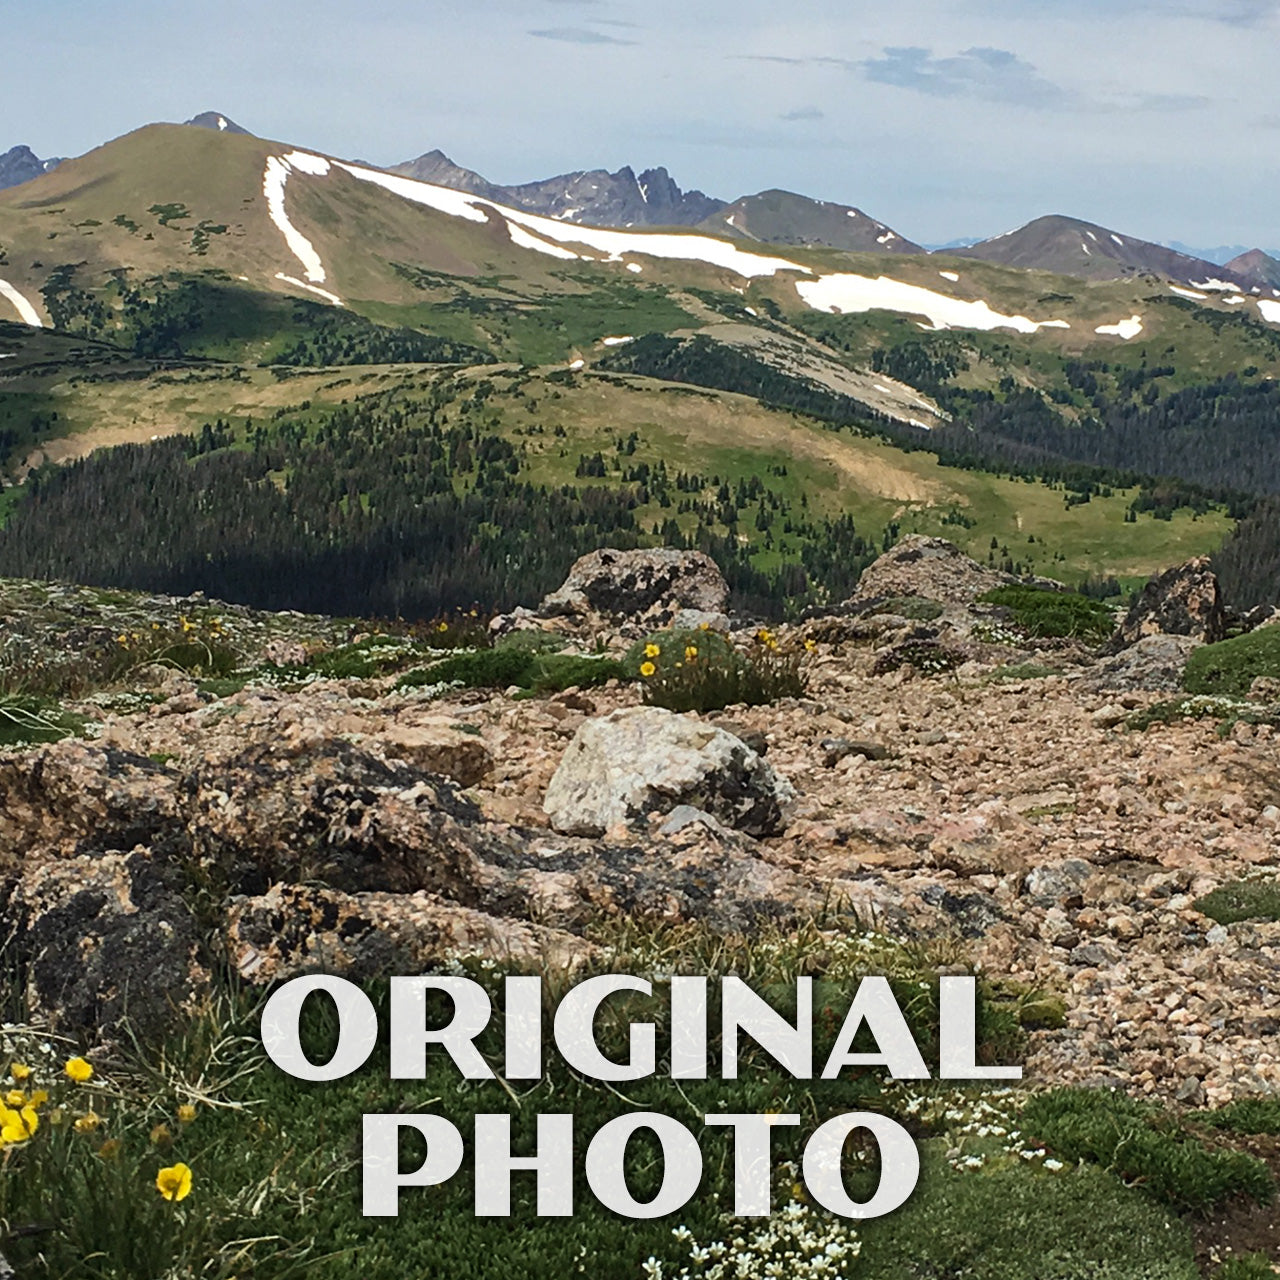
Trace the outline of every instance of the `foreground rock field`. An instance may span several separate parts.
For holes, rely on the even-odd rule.
[[[227,690],[156,664],[132,672],[133,689],[66,701],[88,723],[83,735],[0,754],[0,927],[26,963],[31,1005],[68,1029],[164,1021],[172,1004],[197,1001],[221,958],[252,984],[319,967],[357,977],[408,971],[465,954],[572,959],[585,952],[590,924],[621,913],[736,930],[812,917],[927,941],[965,966],[1061,1001],[1063,1025],[1032,1031],[1026,1073],[1030,1082],[1114,1084],[1133,1093],[1197,1106],[1280,1091],[1280,923],[1262,918],[1221,925],[1195,905],[1221,885],[1274,879],[1280,858],[1280,759],[1266,680],[1257,682],[1252,713],[1162,720],[1139,728],[1143,711],[1171,699],[1185,654],[1205,637],[1198,603],[1111,644],[1029,639],[976,597],[984,587],[925,555],[916,570],[891,563],[893,607],[882,606],[874,567],[855,601],[771,634],[769,642],[802,654],[805,695],[699,714],[643,709],[643,678],[531,696],[520,689],[404,687],[395,676],[260,678]],[[157,616],[211,608],[245,650],[283,663],[361,634],[358,626],[160,599],[103,601],[73,588],[45,589],[47,637],[79,609],[86,635]],[[570,649],[623,648],[680,612],[679,582],[661,581],[670,609],[639,601],[643,624],[593,611],[590,600],[498,622],[499,629],[553,633]],[[34,585],[5,584],[6,626],[33,637]],[[895,613],[903,597],[936,602],[925,623]],[[614,786],[594,836],[581,813]],[[700,580],[697,618],[721,607]]]

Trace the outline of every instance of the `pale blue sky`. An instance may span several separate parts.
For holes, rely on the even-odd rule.
[[[1280,140],[1280,95],[1273,62],[1280,47],[1280,0],[823,0],[701,0],[367,0],[218,0],[39,0],[0,0],[7,56],[0,86],[0,148],[27,142],[41,155],[78,153],[143,123],[220,109],[259,134],[349,157],[389,164],[437,147],[497,182],[523,181],[577,168],[666,165],[680,184],[728,198],[774,185],[856,205],[925,243],[1003,231],[1045,212],[1073,213],[1149,239],[1280,245],[1275,154]]]

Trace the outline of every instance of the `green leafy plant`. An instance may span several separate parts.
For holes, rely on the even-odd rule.
[[[676,711],[714,711],[734,704],[766,705],[784,697],[802,697],[808,684],[802,669],[804,645],[781,642],[771,630],[761,629],[740,648],[726,634],[710,629],[673,628],[652,634],[632,647],[624,659],[623,668],[643,681],[645,703]]]
[[[1075,593],[1021,585],[1006,585],[991,590],[979,597],[980,602],[996,605],[1008,610],[1011,622],[1029,637],[1070,637],[1089,640],[1103,639],[1114,630],[1115,620],[1112,610],[1099,601]]]

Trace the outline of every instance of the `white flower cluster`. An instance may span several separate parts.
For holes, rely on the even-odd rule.
[[[859,1255],[862,1246],[852,1228],[838,1219],[825,1217],[801,1202],[793,1201],[763,1222],[753,1234],[700,1245],[684,1225],[671,1233],[678,1243],[688,1246],[688,1263],[678,1271],[664,1271],[664,1263],[651,1256],[640,1269],[648,1280],[846,1280],[845,1267]]]
[[[1017,1118],[1027,1095],[1019,1090],[1004,1088],[969,1091],[916,1092],[909,1084],[886,1088],[886,1096],[897,1096],[894,1114],[914,1117],[946,1137],[948,1163],[957,1170],[975,1170],[985,1167],[989,1162],[1013,1157],[1028,1162],[1039,1162],[1047,1171],[1056,1172],[1065,1168],[1063,1162],[1049,1156],[1045,1148],[1028,1146],[1018,1126]]]
[[[1027,637],[1023,633],[1009,626],[998,623],[976,623],[972,630],[973,637],[983,643],[1013,647],[1020,647],[1026,645]]]

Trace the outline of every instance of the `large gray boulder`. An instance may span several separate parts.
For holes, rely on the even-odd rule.
[[[655,707],[632,707],[586,721],[576,732],[549,786],[543,806],[555,829],[564,834],[596,836],[615,826],[687,805],[711,814],[724,825],[756,836],[775,834],[785,826],[785,810],[795,792],[753,749],[726,731],[693,718]]]
[[[861,576],[849,604],[858,604],[884,598],[916,596],[945,603],[968,605],[989,590],[1018,581],[1014,576],[983,566],[946,539],[914,534],[905,537],[867,567]]]
[[[1181,680],[1190,654],[1200,643],[1194,637],[1182,635],[1152,634],[1143,636],[1118,654],[1107,657],[1078,682],[1077,689],[1089,692],[1120,692],[1139,691],[1173,693],[1181,691]]]
[[[641,621],[654,628],[670,624],[684,611],[695,611],[703,615],[724,615],[730,590],[716,563],[705,553],[667,548],[624,550],[602,549],[577,559],[561,587],[543,600],[538,612],[544,617],[597,614],[610,618]]]

